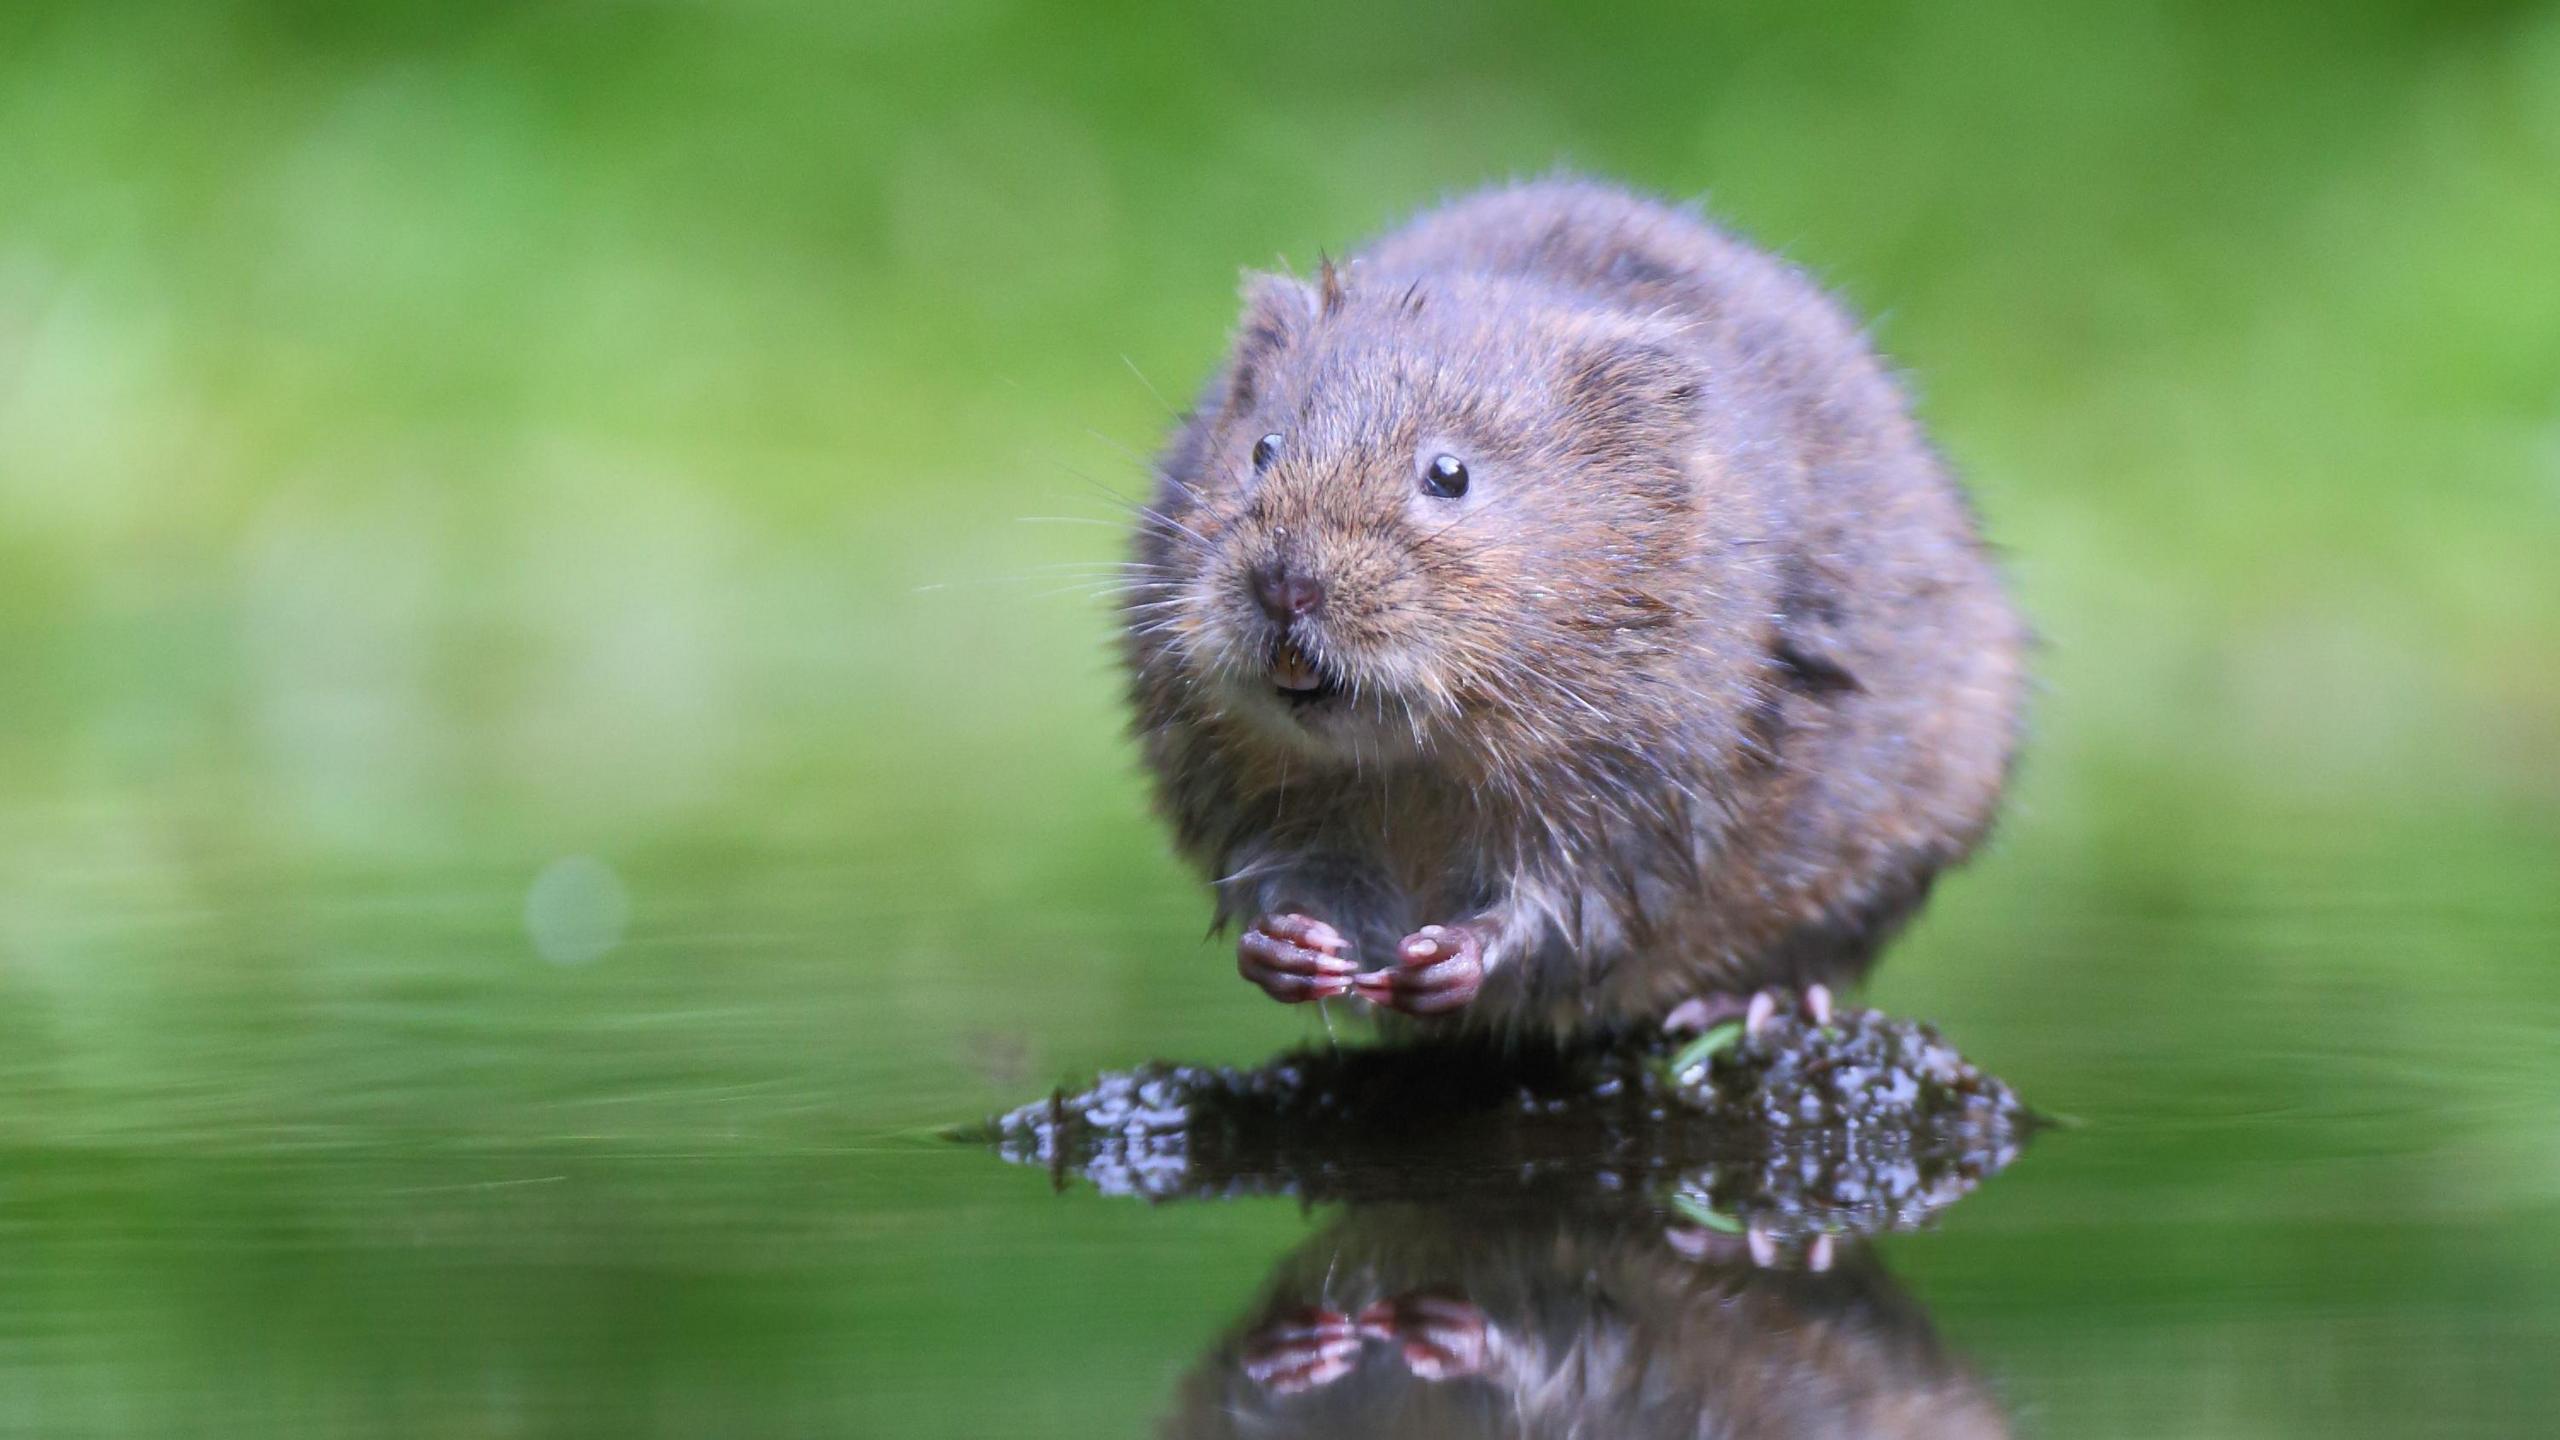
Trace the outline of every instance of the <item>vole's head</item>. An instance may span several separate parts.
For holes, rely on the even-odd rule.
[[[1254,279],[1232,358],[1171,451],[1141,552],[1151,585],[1131,618],[1214,707],[1300,749],[1354,759],[1493,739],[1469,718],[1602,706],[1621,657],[1671,620],[1670,573],[1687,554],[1688,464],[1698,377],[1664,332],[1578,307],[1551,293],[1488,278],[1435,279],[1424,284],[1344,276],[1328,268],[1317,285],[1274,275]]]

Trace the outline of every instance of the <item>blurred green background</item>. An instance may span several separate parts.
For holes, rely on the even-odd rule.
[[[1300,1226],[1286,1205],[1154,1213],[1071,1198],[932,1143],[931,1128],[1144,1054],[1243,1060],[1321,1031],[1243,991],[1152,822],[1122,737],[1099,580],[1151,447],[1220,349],[1240,269],[1338,252],[1442,194],[1569,165],[1687,198],[1816,272],[1867,313],[1974,492],[2045,641],[2031,753],[2002,833],[1884,968],[1877,1003],[1930,1017],[2034,1099],[2093,1119],[1896,1259],[2043,1434],[2504,1433],[2555,1406],[2560,1150],[2560,370],[2560,6],[2492,3],[1476,7],[722,3],[186,3],[0,8],[0,1293],[8,1433],[479,1433],[1132,1432]]]

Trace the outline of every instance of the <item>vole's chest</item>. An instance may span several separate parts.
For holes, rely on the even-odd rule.
[[[1395,797],[1370,817],[1368,857],[1382,882],[1426,913],[1455,914],[1478,905],[1506,888],[1509,869],[1521,852],[1515,838],[1504,831],[1497,819],[1461,797],[1424,792]]]

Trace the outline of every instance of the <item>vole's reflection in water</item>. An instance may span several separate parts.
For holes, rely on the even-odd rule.
[[[1861,1238],[1921,1226],[2013,1161],[2039,1124],[2010,1087],[1966,1061],[1929,1026],[1850,1008],[1819,1021],[1783,1014],[1709,1031],[1677,1050],[1626,1046],[1483,1066],[1461,1052],[1405,1048],[1285,1056],[1249,1071],[1152,1063],[1016,1108],[979,1133],[1006,1161],[1047,1170],[1051,1183],[1164,1202],[1286,1195],[1339,1210],[1329,1227],[1281,1262],[1262,1296],[1181,1385],[1166,1436],[1987,1437],[2009,1429],[1984,1382],[1940,1344],[1924,1311],[1895,1285]]]
[[[2008,1423],[1985,1383],[1941,1344],[1925,1311],[1893,1281],[1863,1241],[1755,1260],[1746,1238],[1632,1206],[1624,1210],[1398,1205],[1358,1207],[1283,1261],[1249,1316],[1186,1377],[1163,1433],[1169,1437],[1530,1436],[1652,1437],[2007,1436]]]

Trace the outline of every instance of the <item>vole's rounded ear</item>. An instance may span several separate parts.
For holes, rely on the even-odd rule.
[[[1568,359],[1562,390],[1577,416],[1595,432],[1622,435],[1635,439],[1672,437],[1688,427],[1704,378],[1701,365],[1692,357],[1666,345],[1638,338],[1600,340],[1574,352]]]
[[[1314,288],[1290,275],[1267,272],[1248,273],[1242,291],[1245,307],[1234,349],[1229,388],[1229,406],[1239,409],[1249,406],[1255,397],[1259,372],[1269,359],[1287,347],[1320,317],[1319,298]]]

